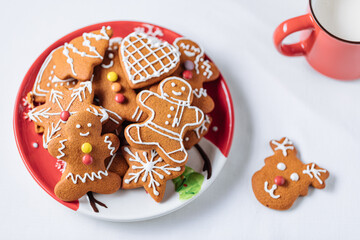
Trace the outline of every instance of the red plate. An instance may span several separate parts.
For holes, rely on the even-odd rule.
[[[143,26],[144,22],[120,21],[107,22],[96,24],[79,29],[63,37],[54,43],[41,54],[32,65],[25,76],[18,92],[15,104],[14,113],[14,133],[18,149],[25,165],[32,176],[43,189],[55,199],[64,205],[74,210],[78,209],[79,205],[78,201],[72,202],[66,202],[62,201],[55,196],[53,191],[54,187],[61,177],[60,171],[55,167],[56,159],[51,156],[42,146],[42,135],[35,133],[34,124],[25,118],[25,114],[27,107],[24,103],[24,99],[29,91],[31,91],[39,70],[45,59],[52,50],[77,37],[82,35],[83,32],[89,32],[99,29],[103,26],[111,26],[113,30],[113,37],[124,37],[133,32],[135,27],[139,27]],[[215,110],[210,114],[213,118],[212,126],[217,126],[217,131],[210,131],[205,137],[218,147],[225,157],[227,157],[231,146],[234,128],[234,113],[232,100],[226,82],[221,75],[219,80],[205,84],[204,86],[207,90],[209,95],[215,100]],[[151,25],[161,29],[164,34],[161,38],[171,43],[178,37],[182,36],[161,26]],[[38,144],[38,149],[33,146],[34,142]]]

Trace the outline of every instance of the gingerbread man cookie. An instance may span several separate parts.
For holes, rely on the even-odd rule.
[[[122,187],[125,189],[131,189],[135,188],[144,187],[151,197],[157,202],[161,202],[165,193],[166,185],[166,181],[173,179],[179,176],[184,172],[185,168],[184,166],[172,166],[164,161],[157,153],[155,150],[139,150],[128,146],[124,146],[122,150],[123,155],[127,162],[129,166],[129,168],[123,178],[123,183]]]
[[[188,154],[184,146],[183,139],[186,133],[200,126],[204,118],[203,112],[198,108],[190,105],[193,97],[192,89],[189,83],[182,79],[177,77],[169,77],[161,82],[158,89],[158,94],[147,90],[141,91],[138,95],[137,100],[138,104],[142,110],[148,114],[148,118],[145,122],[132,124],[126,127],[125,132],[125,136],[129,144],[140,149],[147,150],[155,148],[158,153],[167,163],[178,166],[185,164],[188,158]]]
[[[203,88],[203,83],[216,80],[219,77],[220,73],[217,67],[213,63],[206,59],[203,49],[196,43],[189,39],[183,37],[175,39],[174,44],[181,54],[180,61],[180,65],[174,74],[177,76],[180,76],[185,79],[189,82],[193,89],[194,99],[192,105],[199,107],[204,113],[210,113],[214,108],[214,102],[210,96],[207,93],[206,89]]]
[[[252,186],[256,197],[260,203],[270,208],[280,210],[285,210],[290,208],[298,197],[307,195],[308,189],[310,185],[316,188],[321,189],[325,188],[325,181],[329,176],[329,172],[319,167],[315,163],[303,164],[297,157],[295,148],[291,141],[287,138],[283,138],[279,141],[271,140],[270,145],[274,152],[274,155],[265,159],[265,166],[259,171],[254,174],[252,178]]]
[[[90,191],[98,193],[107,194],[116,192],[121,187],[121,179],[117,174],[107,171],[104,162],[107,157],[115,154],[120,144],[118,138],[113,134],[109,134],[101,135],[102,125],[98,117],[86,111],[82,111],[75,114],[69,118],[65,127],[66,138],[60,137],[55,140],[50,142],[48,148],[50,154],[55,157],[66,162],[66,167],[61,179],[56,185],[54,191],[57,197],[64,201],[73,201],[78,199]]]
[[[154,36],[149,35],[144,32],[137,31],[130,34],[123,39],[119,50],[120,62],[130,87],[136,89],[146,87],[160,81],[173,73],[179,65],[180,59],[180,53],[175,47],[167,42],[161,40]]]
[[[105,52],[109,45],[109,41],[112,35],[112,30],[110,26],[106,27],[104,26],[99,30],[93,31],[89,33],[83,33],[82,36],[76,38],[60,47],[53,52],[53,61],[56,67],[54,70],[56,76],[60,79],[64,79],[73,78],[82,81],[90,80],[92,76],[94,67],[102,63]]]
[[[93,105],[92,102],[94,97],[94,93],[92,89],[92,81],[86,81],[84,82],[79,82],[76,87],[70,90],[62,86],[52,89],[47,94],[46,103],[35,108],[28,112],[29,118],[38,126],[44,128],[43,141],[43,147],[46,148],[50,141],[61,136],[63,132],[63,126],[71,115],[81,111],[87,110],[97,116],[103,122],[108,119],[108,113],[101,107]]]
[[[105,55],[103,63],[95,68],[93,85],[95,93],[103,107],[109,110],[109,116],[117,120],[118,124],[114,124],[114,122],[108,121],[103,128],[109,132],[117,128],[121,124],[123,120],[134,122],[144,121],[147,116],[137,105],[136,100],[136,92],[130,87],[123,71],[121,67],[117,49],[119,45],[119,41],[118,41],[110,43],[111,44]]]

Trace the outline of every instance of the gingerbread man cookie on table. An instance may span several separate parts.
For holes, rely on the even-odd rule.
[[[95,93],[103,107],[107,109],[109,116],[115,119],[119,123],[108,121],[103,128],[106,132],[110,132],[119,127],[123,120],[134,122],[144,121],[147,116],[137,105],[136,100],[136,92],[129,85],[125,77],[125,74],[121,67],[118,52],[117,50],[119,46],[120,39],[118,37],[117,41],[111,41],[110,46],[105,55],[103,63],[95,68],[93,85]]]
[[[121,187],[121,179],[117,174],[107,171],[104,161],[107,157],[115,154],[120,144],[119,139],[113,134],[107,134],[101,135],[102,128],[102,124],[98,117],[86,111],[82,111],[75,114],[69,118],[65,127],[66,138],[62,137],[57,138],[49,143],[48,149],[50,154],[55,157],[66,162],[66,168],[62,175],[61,179],[56,185],[54,191],[56,196],[63,201],[73,201],[79,199],[89,191],[98,193],[107,194],[116,192]]]
[[[314,163],[304,164],[296,157],[296,150],[291,141],[287,138],[283,138],[279,141],[271,140],[270,145],[274,152],[274,155],[265,159],[265,166],[253,175],[252,180],[252,186],[256,197],[260,203],[270,208],[280,210],[285,210],[290,208],[299,196],[306,196],[310,185],[316,188],[321,189],[325,188],[325,181],[329,176],[329,172],[319,167]]]
[[[56,67],[54,70],[56,76],[60,79],[66,79],[73,78],[82,81],[90,80],[92,76],[94,67],[102,63],[105,52],[109,45],[109,41],[112,35],[112,30],[110,26],[104,26],[99,30],[94,31],[87,33],[83,33],[82,36],[76,38],[65,44],[57,49],[53,53],[53,60]]]
[[[177,77],[170,77],[159,83],[158,93],[146,90],[141,91],[138,95],[137,100],[138,104],[143,111],[147,113],[148,117],[146,121],[139,123],[132,124],[126,127],[125,132],[125,136],[129,144],[134,147],[144,150],[148,150],[155,149],[164,161],[175,166],[180,166],[185,164],[188,158],[188,154],[184,146],[183,140],[186,133],[200,126],[204,119],[204,114],[200,109],[191,105],[193,97],[192,89],[189,83],[182,79]]]
[[[181,54],[180,61],[180,65],[174,74],[177,76],[180,76],[189,82],[193,89],[194,99],[192,105],[199,107],[204,113],[210,113],[214,108],[214,102],[212,98],[208,95],[206,90],[207,89],[203,88],[203,83],[216,80],[219,77],[220,73],[217,67],[211,62],[205,58],[205,54],[202,48],[196,43],[191,40],[186,38],[181,37],[174,40],[174,44]]]
[[[165,41],[163,41],[142,31],[135,31],[124,38],[119,49],[120,62],[126,77],[131,88],[136,89],[146,87],[158,82],[169,76],[178,68],[180,61],[180,53],[174,46]]]
[[[47,94],[46,103],[35,108],[28,112],[28,117],[38,126],[44,128],[43,141],[43,147],[46,148],[50,141],[63,135],[64,126],[71,115],[81,111],[87,110],[97,116],[104,122],[108,119],[108,115],[104,108],[92,104],[94,96],[94,93],[92,89],[92,81],[86,81],[84,82],[79,82],[76,87],[70,90],[62,86],[52,89]]]
[[[179,176],[184,172],[185,168],[184,166],[173,166],[165,162],[158,154],[155,150],[141,150],[128,146],[124,146],[122,150],[123,155],[127,162],[129,166],[129,168],[123,178],[122,188],[127,189],[131,189],[135,188],[144,187],[147,192],[156,202],[161,202],[165,193],[166,186],[166,182]]]

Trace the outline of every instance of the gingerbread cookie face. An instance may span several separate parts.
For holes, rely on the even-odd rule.
[[[115,154],[120,144],[119,139],[113,134],[109,134],[101,135],[102,128],[102,124],[98,117],[91,113],[84,111],[75,114],[69,118],[65,127],[64,126],[66,138],[60,137],[55,139],[49,143],[48,149],[50,154],[58,159],[66,162],[66,167],[61,179],[56,185],[54,191],[57,197],[64,201],[73,201],[78,199],[89,191],[106,194],[113,193],[119,189],[121,185],[121,179],[117,174],[107,171],[104,162],[106,158]]]
[[[159,83],[158,94],[147,90],[141,91],[138,95],[137,100],[138,104],[142,110],[148,114],[147,120],[141,123],[133,124],[126,127],[125,132],[125,136],[129,144],[134,147],[145,150],[155,149],[163,160],[172,165],[179,166],[185,164],[188,158],[188,154],[184,146],[183,139],[186,133],[200,126],[204,118],[204,114],[198,107],[191,106],[192,94],[192,87],[184,80],[177,77],[170,77]]]
[[[130,87],[123,71],[121,67],[117,49],[119,45],[118,41],[111,44],[105,55],[103,63],[95,68],[94,75],[94,79],[93,83],[95,94],[99,99],[102,106],[109,110],[108,115],[117,120],[118,124],[114,124],[114,122],[107,122],[104,127],[107,131],[111,131],[115,129],[125,120],[133,122],[144,121],[147,116],[137,105],[136,100],[136,92]],[[111,125],[113,126],[106,126]]]
[[[92,76],[93,72],[93,68],[97,65],[101,64],[105,52],[109,45],[109,41],[112,35],[112,30],[110,26],[104,27],[100,30],[93,31],[89,33],[83,33],[81,37],[78,37],[60,47],[53,52],[53,61],[56,66],[54,70],[56,76],[60,79],[64,79],[73,78],[78,80],[83,81],[89,80]]]
[[[131,189],[140,187],[144,187],[151,197],[157,202],[161,202],[165,193],[166,185],[166,181],[173,179],[179,176],[184,172],[185,168],[184,166],[173,166],[167,163],[159,156],[155,150],[140,150],[127,146],[122,148],[122,153],[128,164],[129,168],[126,173],[123,179],[123,189]]]
[[[92,104],[94,93],[92,89],[92,81],[79,82],[74,89],[70,90],[62,86],[51,90],[47,95],[46,103],[31,110],[28,114],[29,118],[38,126],[44,128],[43,141],[43,147],[46,149],[51,140],[62,136],[64,127],[69,117],[77,112],[85,110],[100,118],[102,122],[108,120],[108,114],[103,108]]]
[[[70,78],[63,80],[59,79],[55,74],[55,70],[56,66],[53,57],[53,52],[57,49],[54,49],[45,60],[39,71],[37,76],[32,90],[29,94],[29,103],[33,104],[34,102],[39,103],[43,103],[46,99],[46,95],[51,89],[59,86],[63,86],[67,88],[72,88],[77,84],[77,80]]]
[[[123,39],[120,48],[120,61],[130,86],[135,89],[145,87],[160,81],[173,73],[179,65],[180,59],[180,54],[174,46],[153,36],[151,36],[143,32],[133,32]]]
[[[329,172],[319,167],[314,163],[304,164],[297,158],[295,148],[290,140],[286,138],[282,138],[279,142],[274,140],[270,142],[271,147],[274,151],[274,155],[265,159],[265,166],[259,171],[254,174],[252,178],[252,185],[256,198],[264,205],[270,208],[280,210],[285,210],[290,208],[298,197],[307,195],[309,185],[319,189],[325,188],[325,181],[329,176]]]
[[[220,73],[216,66],[211,62],[205,58],[204,50],[196,43],[189,39],[182,37],[175,39],[174,44],[181,54],[180,61],[180,65],[175,74],[176,76],[180,76],[187,80],[193,88],[194,100],[192,104],[202,109],[204,113],[208,113],[212,111],[214,107],[214,103],[211,97],[207,93],[206,89],[203,88],[203,83],[216,80],[219,77]]]

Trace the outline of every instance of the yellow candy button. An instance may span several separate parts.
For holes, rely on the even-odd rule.
[[[89,143],[84,143],[83,145],[82,143],[81,149],[83,153],[87,153],[86,154],[91,152],[92,150],[92,145]]]
[[[115,72],[109,72],[107,75],[107,79],[112,82],[114,82],[118,80],[118,74]]]

